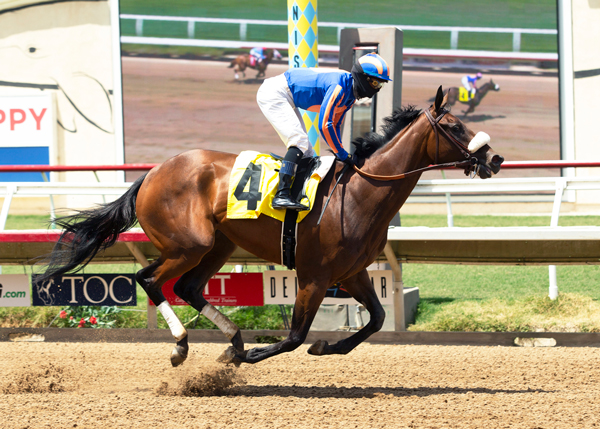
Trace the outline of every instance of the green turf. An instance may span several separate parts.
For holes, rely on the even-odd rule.
[[[479,1],[471,0],[456,2],[436,0],[425,2],[416,0],[369,2],[365,0],[358,0],[350,3],[338,1],[318,2],[318,22],[334,22],[391,25],[418,25],[476,27],[556,29],[556,2],[548,0],[517,0]],[[120,3],[121,13],[132,14],[248,19],[287,20],[287,5],[283,3],[275,7],[272,1],[225,0],[218,2],[200,2],[188,0],[175,0],[170,2],[137,0],[125,0]],[[512,34],[468,33],[462,32],[459,37],[458,49],[512,51]],[[448,49],[450,45],[450,33],[444,32],[405,31],[403,46],[413,48],[431,48]],[[239,40],[239,24],[228,24],[197,23],[195,27],[195,39]],[[187,23],[145,21],[143,35],[150,37],[174,37],[187,38]],[[287,26],[247,25],[247,40],[287,42]],[[521,50],[527,52],[557,52],[557,40],[555,35],[532,35],[522,34]],[[337,29],[321,27],[319,31],[319,44],[337,44]],[[135,35],[135,22],[132,20],[121,20],[122,35]],[[134,47],[127,45],[126,50],[131,51]]]

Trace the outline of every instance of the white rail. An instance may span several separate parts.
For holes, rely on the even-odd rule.
[[[196,23],[210,23],[233,24],[239,25],[239,37],[242,42],[247,40],[247,25],[287,26],[289,22],[281,20],[232,19],[222,18],[188,17],[159,16],[128,14],[121,14],[121,20],[135,20],[135,31],[138,38],[143,36],[144,21],[158,21],[187,22],[187,35],[189,39],[194,39]],[[519,52],[521,48],[521,34],[537,34],[556,35],[558,30],[552,29],[497,28],[483,27],[430,26],[400,25],[395,26],[401,30],[414,31],[425,31],[446,32],[450,33],[450,49],[454,50],[458,49],[459,32],[502,33],[513,35],[513,52]],[[341,29],[346,28],[382,27],[382,24],[349,23],[335,22],[319,22],[318,27],[332,27],[337,29],[337,41],[339,46]]]
[[[511,240],[537,240],[545,235],[547,239],[562,240],[574,239],[599,240],[600,230],[597,226],[589,227],[558,227],[562,198],[565,191],[600,190],[600,176],[598,177],[570,177],[513,178],[480,180],[460,179],[422,180],[418,182],[407,202],[415,201],[415,197],[424,195],[475,194],[485,194],[487,202],[493,201],[492,195],[510,192],[554,192],[553,205],[549,227],[525,228],[504,227],[490,228],[399,228],[390,231],[389,240],[471,240],[476,238],[482,240]],[[58,195],[121,195],[130,187],[132,183],[63,183],[59,182],[43,183],[0,183],[0,197],[5,197],[0,216],[0,231],[4,228],[13,197],[34,197]],[[549,296],[554,300],[558,295],[555,266],[551,265],[549,269],[550,283]],[[451,219],[451,205],[448,204],[448,218]]]

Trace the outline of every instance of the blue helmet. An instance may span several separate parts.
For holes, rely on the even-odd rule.
[[[390,76],[390,70],[386,62],[383,58],[378,55],[374,53],[369,53],[359,58],[357,62],[361,66],[363,73],[369,76],[385,81],[391,81]]]

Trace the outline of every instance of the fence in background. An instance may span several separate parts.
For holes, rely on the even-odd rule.
[[[247,41],[247,30],[249,25],[288,27],[288,21],[278,20],[237,19],[190,17],[158,16],[123,14],[119,16],[123,20],[135,20],[135,31],[136,37],[143,37],[144,21],[187,22],[187,37],[194,40],[196,24],[203,23],[234,24],[239,26],[239,41]],[[458,49],[459,33],[495,33],[512,34],[512,42],[513,52],[521,51],[521,34],[557,35],[557,30],[553,29],[494,28],[486,27],[429,26],[402,25],[395,25],[399,29],[405,31],[448,32],[450,49]],[[324,28],[337,28],[337,43],[339,47],[341,30],[345,28],[371,28],[385,26],[380,24],[344,23],[338,22],[319,22],[318,26]]]
[[[429,228],[414,227],[390,228],[388,235],[388,242],[383,253],[377,260],[390,263],[394,276],[394,290],[403,290],[400,263],[407,262],[435,263],[534,264],[600,264],[600,226],[558,227],[562,197],[566,190],[600,190],[600,177],[555,177],[472,180],[420,180],[413,191],[413,195],[426,194],[440,194],[448,196],[453,193],[476,193],[489,195],[494,193],[513,192],[554,192],[554,203],[549,227]],[[0,229],[4,228],[13,197],[65,195],[120,195],[130,187],[130,183],[70,183],[58,182],[36,183],[0,183],[0,197],[5,197],[0,218]],[[136,164],[115,166],[0,166],[0,171],[62,171],[149,170],[155,164]],[[552,168],[595,167],[600,166],[600,162],[539,161],[535,162],[505,163],[504,168]],[[134,258],[143,265],[147,264],[148,257],[156,257],[151,248],[141,251],[136,244],[147,243],[147,238],[137,236],[131,241],[123,237],[127,251],[124,258],[130,260]],[[397,330],[404,330],[403,294],[395,294],[394,310]],[[550,281],[549,296],[554,300],[558,295],[555,266],[550,265]],[[244,251],[234,263],[263,264],[267,263]],[[30,256],[20,258],[12,251],[2,258],[3,263],[26,264]],[[118,261],[124,256],[116,256],[114,260]],[[41,241],[49,242],[46,235]]]

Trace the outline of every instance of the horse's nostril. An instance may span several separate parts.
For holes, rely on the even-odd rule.
[[[500,155],[494,155],[492,158],[491,162],[494,164],[499,165],[503,163],[504,162],[504,158]]]

